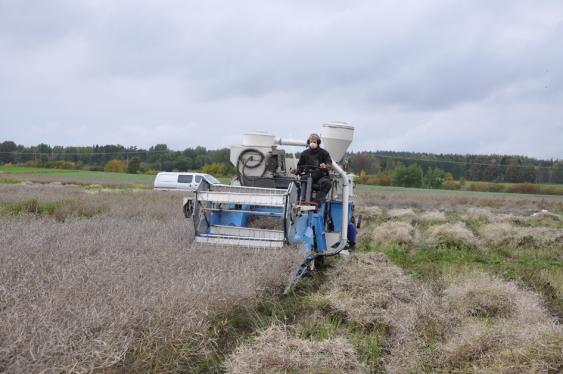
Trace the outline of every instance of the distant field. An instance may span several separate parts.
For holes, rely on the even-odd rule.
[[[140,182],[152,182],[155,176],[149,175],[117,173],[94,171],[72,170],[51,169],[45,168],[38,168],[18,166],[10,166],[2,165],[0,168],[0,174],[10,174],[33,175],[49,176],[54,177],[70,177],[75,178],[78,180],[85,179],[122,180]]]
[[[532,196],[552,197],[558,199],[563,200],[563,197],[556,195],[525,194],[501,192],[488,192],[464,190],[433,189],[419,188],[411,188],[391,186],[382,186],[374,185],[356,184],[356,189],[362,191],[394,192],[423,193],[433,195],[442,196],[446,195],[451,196],[476,196],[474,197],[493,196],[499,197],[506,196],[513,196],[518,195],[523,196],[527,196],[534,195]],[[559,190],[563,191],[563,185],[546,184],[541,186],[553,187]],[[514,184],[505,183],[502,185],[509,186]]]
[[[16,182],[19,180],[27,180],[39,182],[44,182],[59,181],[69,183],[73,182],[79,184],[131,184],[152,185],[155,176],[153,175],[118,173],[97,171],[69,170],[17,166],[9,165],[11,166],[2,165],[0,168],[0,183],[4,180],[8,180]],[[219,177],[218,179],[223,183],[230,183],[230,178]]]
[[[563,184],[543,184],[521,183],[508,183],[486,182],[480,182],[466,181],[462,188],[458,189],[437,189],[415,188],[407,188],[391,186],[384,186],[368,184],[357,184],[359,189],[374,189],[384,191],[394,191],[401,190],[414,191],[418,190],[423,191],[430,191],[438,193],[456,193],[463,192],[481,194],[501,194],[506,193],[515,194],[519,194],[521,190],[515,191],[511,191],[511,190],[530,186],[536,189],[535,191],[523,191],[522,194],[531,195],[529,194],[546,195],[563,195]],[[471,188],[471,186],[478,186],[478,188]]]
[[[554,188],[559,190],[563,190],[563,184],[541,183],[543,184],[539,184],[543,187]],[[517,185],[517,183],[511,183],[505,182],[499,183],[501,182],[494,182],[497,184],[502,185],[506,188],[511,187],[515,185]],[[466,184],[476,183],[475,182],[471,181],[466,181]]]

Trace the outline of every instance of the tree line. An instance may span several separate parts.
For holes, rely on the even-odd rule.
[[[395,172],[404,173],[404,169],[416,164],[430,185],[437,178],[451,177],[456,180],[463,179],[474,181],[524,183],[563,183],[563,160],[542,160],[524,156],[506,155],[468,155],[381,151],[375,152],[352,152],[347,154],[346,163],[348,170],[360,175],[376,176],[383,181],[392,177]],[[121,160],[128,172],[141,172],[202,170],[221,175],[232,175],[235,171],[229,160],[229,148],[210,150],[201,146],[180,150],[170,150],[166,144],[158,144],[147,149],[117,145],[71,146],[51,146],[47,144],[26,147],[11,141],[3,141],[0,145],[0,164],[8,163],[33,165],[43,167],[51,167],[74,168],[90,170],[103,170],[111,160]]]
[[[379,151],[375,152],[367,152],[349,153],[348,160],[350,169],[359,175],[392,176],[398,167],[403,166],[418,165],[424,175],[431,174],[442,174],[451,175],[454,180],[464,179],[473,181],[523,183],[563,183],[563,160],[542,160],[524,156],[510,155],[474,155],[440,154],[405,152]]]
[[[165,144],[158,144],[147,149],[117,145],[69,146],[51,146],[43,143],[36,146],[25,147],[17,144],[12,141],[5,141],[0,144],[0,163],[26,164],[31,166],[46,167],[75,168],[102,172],[111,161],[118,160],[122,162],[123,166],[116,162],[109,164],[111,170],[121,170],[123,167],[130,172],[152,173],[158,171],[177,171],[199,170],[206,167],[222,175],[234,174],[234,170],[229,161],[229,149],[225,148],[214,150],[209,150],[204,147],[187,148],[181,151],[172,150]],[[131,169],[131,165],[137,166]]]

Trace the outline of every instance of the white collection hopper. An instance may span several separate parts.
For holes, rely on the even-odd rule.
[[[338,163],[342,160],[347,150],[353,139],[354,127],[344,122],[329,122],[331,123],[324,124],[322,128],[321,137],[323,147],[329,152],[333,161]]]

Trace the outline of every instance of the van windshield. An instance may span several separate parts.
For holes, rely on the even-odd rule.
[[[221,182],[219,180],[212,176],[207,174],[205,174],[205,178],[209,183],[214,184],[220,184]]]

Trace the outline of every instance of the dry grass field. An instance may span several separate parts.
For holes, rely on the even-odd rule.
[[[283,288],[295,257],[290,250],[279,250],[274,254],[260,250],[244,250],[229,248],[191,248],[192,232],[181,212],[181,194],[151,191],[99,192],[56,185],[34,185],[0,185],[0,361],[0,372],[85,372],[97,369],[175,371],[201,361],[216,347],[212,337],[206,337],[213,315],[237,305],[252,303],[265,290]]]
[[[293,295],[281,296],[290,271],[299,260],[299,254],[289,248],[278,250],[191,247],[192,230],[180,211],[182,194],[138,189],[105,189],[98,186],[73,186],[72,180],[53,178],[40,183],[0,184],[0,372],[127,372],[131,371],[260,373],[267,372],[392,372],[522,372],[555,373],[563,370],[563,198],[557,197],[492,194],[360,189],[356,197],[357,213],[364,217],[357,249],[351,256],[331,259],[324,270],[301,282]]]

